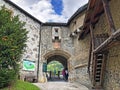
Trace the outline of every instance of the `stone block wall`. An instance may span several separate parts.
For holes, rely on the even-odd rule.
[[[120,3],[120,0],[110,0],[109,4],[111,12],[113,19],[116,29],[116,30],[120,29],[120,5],[119,7]]]
[[[120,45],[116,45],[118,46],[113,46],[113,47],[109,49],[108,59],[106,65],[105,75],[104,86],[105,90],[119,90],[120,88]],[[120,0],[111,0],[109,3],[110,8],[113,19],[115,26],[116,30],[120,29],[120,9],[119,4],[120,6]]]
[[[105,76],[104,79],[104,86],[105,90],[120,90],[120,46],[118,45],[119,46],[112,47],[109,51],[108,58],[106,62]]]
[[[117,45],[109,49],[108,59],[106,62],[105,79],[104,82],[104,86],[105,90],[120,90],[120,45]],[[120,6],[120,0],[111,0],[109,3],[111,12],[113,19],[116,29],[116,30],[120,29],[120,9],[119,4]]]
[[[46,53],[52,50],[53,50],[52,43],[52,34],[51,30],[52,32],[52,27],[50,26],[42,26],[41,33],[41,56],[45,55]],[[43,56],[42,59],[43,60],[44,60]]]
[[[90,35],[88,35],[82,40],[78,40],[79,34],[77,34],[77,36],[73,38],[69,37],[70,33],[75,31],[76,29],[80,28],[83,24],[84,19],[85,15],[85,12],[83,12],[77,16],[71,21],[69,26],[68,27],[62,26],[56,26],[54,27],[59,27],[61,30],[61,35],[60,50],[68,52],[72,57],[71,57],[69,62],[68,62],[71,68],[70,69],[70,76],[74,81],[78,82],[87,86],[90,86],[90,81],[87,72],[87,64],[89,57],[90,39]],[[45,54],[54,50],[57,50],[53,47],[52,36],[52,27],[54,26],[43,26],[41,27],[40,23],[29,17],[25,14],[19,10],[15,7],[7,3],[3,0],[0,0],[0,6],[4,5],[13,12],[13,15],[19,15],[20,20],[24,22],[26,22],[25,28],[29,31],[28,35],[28,39],[26,43],[27,44],[26,51],[23,55],[21,59],[21,63],[23,59],[25,59],[35,61],[36,65],[36,68],[34,72],[30,72],[22,71],[22,73],[23,75],[28,74],[32,74],[36,75],[37,74],[38,56],[40,54],[41,56],[40,62],[45,60],[44,56]],[[120,90],[120,47],[119,45],[113,46],[115,47],[110,48],[107,58],[106,62],[106,66],[104,78],[104,84],[103,82],[104,88],[106,90]],[[120,6],[120,0],[110,0],[109,3],[110,8],[114,23],[117,30],[120,28],[120,9],[119,4]],[[94,29],[94,33],[95,35],[97,34],[108,33],[110,36],[110,29],[105,14],[101,14],[99,22],[96,25]],[[39,53],[39,43],[40,31],[41,29],[41,45],[40,43],[41,48],[41,52]],[[40,68],[41,72],[42,72],[41,67],[42,69],[42,63],[40,63]]]
[[[75,56],[74,56],[76,60],[75,61],[75,65],[83,64],[88,62],[89,56],[90,40],[90,35],[88,35],[82,40],[78,40],[78,38],[74,39],[74,44],[75,52]]]
[[[80,68],[76,68],[76,81],[79,83],[88,87],[91,87],[91,82],[89,78],[89,76],[87,72],[87,64],[85,65],[82,66],[82,64]]]
[[[13,16],[19,15],[19,17],[20,21],[25,22],[26,22],[25,27],[28,32],[29,32],[27,36],[28,38],[27,43],[26,41],[27,47],[24,49],[26,50],[24,54],[22,55],[21,62],[22,64],[22,60],[25,59],[33,61],[35,61],[35,63],[36,67],[34,72],[29,72],[23,70],[23,68],[22,70],[21,68],[23,77],[25,74],[31,74],[31,73],[35,75],[37,74],[37,68],[38,56],[39,42],[39,35],[40,27],[40,23],[35,21],[35,20],[29,17],[21,11],[19,10],[15,7],[9,4],[2,0],[0,0],[0,6],[6,5],[4,6],[9,9],[13,12]],[[20,67],[22,68],[22,66]]]
[[[105,90],[120,90],[120,45],[118,45],[111,47],[109,50],[109,51],[106,62],[106,66],[104,76],[104,81],[103,86]],[[119,3],[120,5],[120,0],[115,0],[117,1],[111,0],[109,3],[111,12],[115,26],[117,30],[120,28],[120,10]],[[107,33],[110,35],[111,34],[110,31],[109,26],[107,22],[107,20],[105,14],[102,14],[99,21],[96,25],[94,31],[95,36],[96,34]]]
[[[76,72],[76,76],[74,77],[76,77],[76,81],[81,84],[84,84],[86,86],[91,86],[91,84],[88,73],[87,72],[87,67],[89,58],[89,54],[90,42],[90,36],[88,35],[82,40],[78,40],[78,39],[77,37],[74,41],[75,54],[74,59],[74,67]]]
[[[56,49],[54,48],[53,43],[55,42],[52,42],[52,28],[53,26],[42,26],[41,39],[41,49],[42,53],[41,51],[42,60],[46,59],[44,57],[45,54],[54,50],[58,50]],[[72,39],[68,36],[70,35],[70,31],[67,27],[61,26],[55,26],[56,27],[60,27],[61,31],[61,35],[60,48],[57,49],[60,50],[61,50],[65,51],[72,55],[74,53],[73,50],[74,49],[73,46]]]
[[[71,31],[71,32],[75,32],[74,31],[82,26],[84,21],[85,15],[85,11],[83,12],[74,18],[70,23],[69,27]]]
[[[77,83],[83,84],[87,86],[90,86],[91,85],[90,80],[88,76],[89,76],[87,72],[87,67],[89,56],[90,40],[90,35],[87,35],[84,39],[80,40],[78,40],[79,36],[79,32],[75,37],[72,38],[74,46],[74,53],[71,61],[71,65],[72,69],[71,72],[71,76],[70,80],[72,81],[79,82]],[[85,15],[85,11],[83,12],[79,15],[74,18],[71,22],[69,27],[71,32],[73,32],[79,28],[83,25]]]
[[[110,30],[107,20],[105,13],[101,15],[99,20],[97,24],[95,25],[94,34],[95,36],[97,34],[108,33],[108,35],[112,34],[110,32]]]
[[[66,51],[70,53],[68,54],[72,54],[70,55],[74,54],[74,49],[72,40],[69,35],[70,35],[70,29],[67,27],[61,27],[62,32],[61,33],[61,44],[62,46],[61,47],[63,51]]]
[[[66,54],[63,52],[65,52],[71,56],[72,56],[73,53],[74,55],[74,49],[72,39],[69,37],[70,33],[70,29],[69,31],[68,27],[60,26],[42,26],[41,31],[42,29],[41,34],[41,46],[40,44],[41,48],[41,60],[40,62],[47,62],[46,58],[47,59],[50,58],[53,54],[53,57],[56,53],[66,58],[66,59],[70,58],[72,57],[68,57],[68,58],[65,57],[67,55],[63,55]],[[52,29],[53,27],[57,27],[60,28],[61,32],[61,35],[60,48],[54,48],[54,43],[52,39]],[[40,64],[40,68],[39,71],[41,76],[42,74],[42,68],[41,70],[42,66],[41,68],[42,63]],[[68,62],[67,61],[68,65],[68,69],[69,67],[69,60],[67,60]],[[50,57],[49,55],[47,54],[50,54]],[[48,58],[47,56],[48,55]]]

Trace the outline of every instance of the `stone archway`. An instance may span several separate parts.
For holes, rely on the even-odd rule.
[[[61,50],[52,50],[54,51],[50,51],[44,55],[44,59],[47,60],[47,63],[51,62],[53,60],[59,61],[64,67],[67,67],[69,62],[68,60],[69,60],[71,56],[68,52]]]
[[[54,60],[59,62],[66,68],[68,64],[67,63],[68,60],[63,56],[59,55],[54,55],[50,57],[47,59],[47,64],[51,62],[51,61],[55,61]]]
[[[50,57],[54,55],[59,55],[65,57],[67,59],[68,59],[72,56],[67,52],[62,50],[54,50],[47,52],[44,56],[45,60],[46,60]]]
[[[55,50],[51,51],[45,54],[44,57],[46,61],[47,65],[48,64],[53,61],[57,61],[61,63],[64,67],[64,68],[68,68],[69,70],[69,58],[72,56],[70,54],[62,50]]]

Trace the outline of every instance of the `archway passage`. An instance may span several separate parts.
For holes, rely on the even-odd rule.
[[[64,76],[63,78],[62,72],[63,69],[69,67],[67,66],[68,64],[67,65],[67,60],[64,56],[58,55],[54,55],[50,57],[47,59],[47,64],[51,64],[50,63],[53,62],[52,64],[55,66],[51,67],[54,68],[52,70],[47,72],[48,74],[48,81],[64,81]],[[62,68],[58,68],[58,65],[57,67],[55,64],[59,64],[57,63],[62,63],[60,64],[64,67],[63,68],[62,70],[59,70]],[[57,68],[59,69],[58,71]]]
[[[67,67],[67,60],[64,56],[58,55],[54,55],[50,57],[47,59],[47,64],[52,61],[58,61],[65,67]]]
[[[67,66],[69,66],[68,62],[69,64],[69,60],[71,56],[68,52],[61,50],[52,50],[54,51],[50,51],[45,54],[44,57],[47,63],[48,64],[53,61],[57,61],[61,63],[62,64],[64,68],[68,68],[68,70],[69,72],[69,67]],[[60,73],[61,77],[62,75],[62,70]],[[50,73],[48,74],[51,75]],[[48,79],[50,78],[49,76]],[[51,76],[51,77],[52,77],[53,76]]]

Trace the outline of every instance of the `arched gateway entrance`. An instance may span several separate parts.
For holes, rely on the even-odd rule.
[[[45,54],[44,57],[46,61],[47,65],[48,64],[53,61],[57,61],[62,64],[64,68],[68,68],[69,71],[69,58],[72,56],[70,54],[62,50],[53,50],[55,51],[51,51]],[[56,71],[57,75],[55,74],[54,76],[54,72],[50,71],[46,72],[48,73],[48,80],[56,81],[57,80],[63,80],[62,76],[61,78],[62,74],[62,71],[57,71],[57,73]]]

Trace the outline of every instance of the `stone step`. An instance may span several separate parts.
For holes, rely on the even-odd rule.
[[[97,61],[97,63],[101,63],[102,65],[102,61]]]
[[[100,78],[95,78],[95,81],[100,81]]]
[[[100,80],[100,77],[97,77],[94,79],[99,80]]]
[[[102,61],[97,61],[97,63],[102,63]]]
[[[100,76],[99,78],[96,78],[94,79],[100,81]]]
[[[100,76],[95,76],[95,78],[100,79]]]
[[[103,59],[103,55],[102,54],[98,54],[97,57],[97,59]]]
[[[101,71],[101,68],[96,68],[96,71]]]
[[[100,73],[102,71],[96,71],[96,73]]]
[[[99,76],[101,75],[97,75],[95,76]]]
[[[103,65],[101,63],[97,63],[97,67],[101,67]]]
[[[97,54],[97,56],[103,56],[103,54]]]
[[[97,59],[97,61],[102,61],[102,59]]]
[[[97,87],[99,85],[101,84],[98,82],[96,82]]]
[[[95,80],[96,82],[100,82],[100,80]]]

